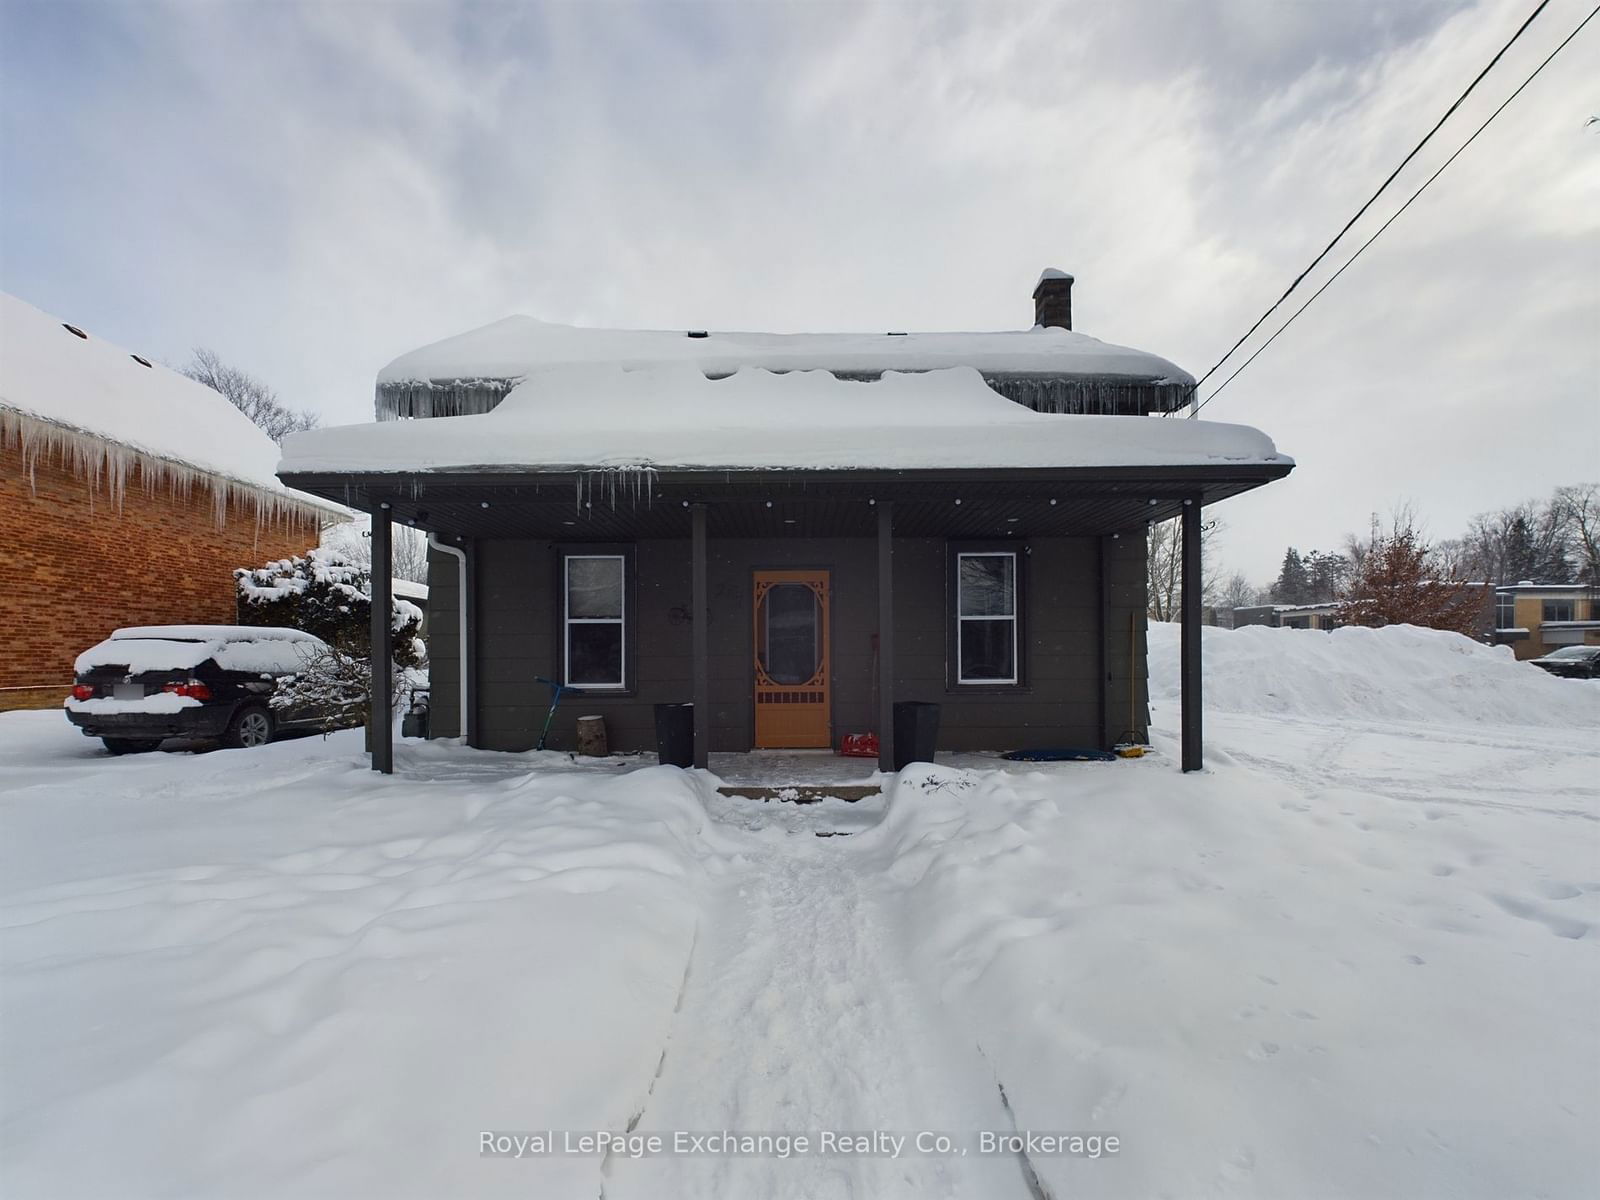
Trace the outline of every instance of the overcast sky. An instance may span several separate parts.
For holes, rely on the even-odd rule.
[[[370,419],[374,373],[404,350],[515,312],[592,325],[745,329],[991,329],[1031,324],[1030,287],[1044,265],[1074,271],[1077,328],[1163,354],[1201,374],[1361,203],[1534,6],[1442,0],[1147,3],[441,4],[0,0],[0,287],[106,338],[174,363],[206,344],[334,424]],[[1204,414],[1262,426],[1300,465],[1290,480],[1220,506],[1223,563],[1269,581],[1287,544],[1331,549],[1374,512],[1411,500],[1436,536],[1454,535],[1472,514],[1600,474],[1600,122],[1600,19],[1596,20],[1380,240]],[[1380,222],[1587,13],[1589,1],[1555,0],[1380,208]]]

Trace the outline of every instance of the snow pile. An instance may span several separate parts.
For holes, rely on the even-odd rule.
[[[17,444],[30,473],[40,456],[58,457],[79,475],[104,481],[119,506],[130,474],[137,466],[148,489],[166,485],[185,493],[198,483],[212,489],[220,519],[229,501],[249,505],[260,515],[274,517],[289,513],[324,520],[333,510],[327,503],[284,488],[275,475],[277,445],[239,410],[212,390],[161,365],[145,361],[92,335],[80,337],[57,319],[8,294],[0,293],[0,445]]]
[[[1202,630],[1204,702],[1208,709],[1243,714],[1276,714],[1310,719],[1502,724],[1593,730],[1600,727],[1600,689],[1553,677],[1536,667],[1515,660],[1509,647],[1484,645],[1456,633],[1405,626],[1378,628],[1349,627],[1325,631],[1250,626],[1234,630],[1207,627]],[[1177,708],[1179,698],[1178,625],[1152,621],[1149,633],[1152,702]]]
[[[96,752],[57,715],[26,713],[0,716],[0,818],[6,1020],[0,1028],[0,1139],[8,1196],[52,1196],[595,1196],[602,1174],[598,1155],[516,1161],[479,1158],[480,1130],[624,1129],[647,1101],[692,954],[708,860],[719,849],[695,790],[680,771],[658,768],[615,779],[603,772],[495,770],[496,756],[407,745],[412,780],[376,776],[365,766],[359,731],[245,751],[113,759]]]
[[[496,409],[484,414],[328,428],[293,434],[285,442],[280,472],[439,470],[518,467],[544,470],[676,468],[780,469],[939,468],[975,469],[1256,464],[1291,464],[1264,434],[1250,427],[1205,421],[1038,413],[997,395],[970,365],[912,374],[889,372],[876,382],[843,381],[823,370],[783,373],[745,366],[727,378],[710,379],[693,365],[628,370],[612,365],[541,370],[516,387]]]
[[[278,674],[301,670],[309,659],[325,648],[321,639],[299,630],[274,627],[197,625],[132,627],[116,630],[111,637],[81,653],[75,661],[75,672],[80,675],[100,667],[121,666],[129,673],[191,670],[211,658],[223,669]]]
[[[437,381],[519,379],[540,371],[575,366],[614,365],[629,371],[679,365],[710,376],[729,375],[749,366],[774,371],[833,371],[851,373],[933,370],[965,365],[983,371],[1120,377],[1192,385],[1193,377],[1164,358],[1060,328],[1035,328],[1024,331],[883,334],[713,332],[691,337],[684,331],[615,330],[572,327],[517,315],[409,352],[381,369],[378,384]]]
[[[1268,774],[1219,763],[1202,776],[1177,776],[1169,758],[1051,768],[1030,776],[912,768],[902,775],[885,824],[849,842],[898,907],[915,974],[981,1048],[1021,1128],[1114,1132],[1124,1147],[1114,1162],[1050,1155],[1031,1162],[1052,1196],[1578,1196],[1600,1183],[1586,1132],[1600,1119],[1600,1033],[1594,1019],[1600,903],[1593,867],[1596,747],[1575,750],[1567,737],[1522,742],[1497,771],[1450,738],[1428,745],[1409,732],[1369,746],[1330,767],[1329,751],[1345,739],[1335,724],[1318,744],[1321,767],[1292,756]]]

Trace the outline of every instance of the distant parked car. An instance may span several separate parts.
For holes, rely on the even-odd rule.
[[[64,706],[69,720],[89,737],[99,737],[114,755],[155,750],[165,738],[217,739],[234,748],[264,745],[282,731],[328,727],[330,714],[309,710],[283,712],[268,703],[280,677],[296,673],[329,648],[314,635],[290,628],[198,625],[121,628],[76,658],[76,685]]]
[[[1600,646],[1568,646],[1557,650],[1540,658],[1531,660],[1532,664],[1558,676],[1577,678],[1600,678]]]

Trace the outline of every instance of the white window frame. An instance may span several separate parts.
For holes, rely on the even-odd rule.
[[[562,555],[563,679],[565,686],[588,691],[626,691],[628,676],[628,569],[627,556],[623,554],[600,554],[573,552]],[[588,560],[614,560],[620,564],[619,576],[620,600],[618,617],[588,618],[570,616],[570,563],[577,559]],[[571,630],[573,625],[618,625],[620,633],[620,679],[614,683],[574,683],[571,674]]]
[[[956,660],[957,685],[990,686],[1017,685],[1020,681],[1020,655],[1019,636],[1021,596],[1018,555],[1013,551],[958,551],[955,574]],[[981,557],[1009,558],[1012,566],[1012,609],[1009,615],[963,615],[961,597],[962,559]],[[992,677],[969,679],[964,675],[962,645],[965,623],[970,621],[1007,621],[1011,622],[1012,671],[1009,677]]]

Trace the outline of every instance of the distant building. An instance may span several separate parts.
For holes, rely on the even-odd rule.
[[[1260,605],[1232,609],[1232,628],[1239,628],[1250,625],[1290,628],[1327,630],[1335,627],[1334,614],[1338,607],[1336,602],[1300,605]]]
[[[1518,584],[1496,588],[1494,642],[1510,645],[1517,659],[1538,658],[1566,645],[1600,645],[1600,587],[1578,584],[1536,584],[1525,581]]]
[[[286,488],[274,476],[279,451],[275,443],[223,397],[206,387],[50,316],[17,299],[0,293],[0,563],[5,581],[0,596],[0,709],[55,705],[72,684],[74,657],[122,625],[231,624],[235,610],[234,568],[304,552],[318,543],[321,527],[346,515],[334,505]]]

